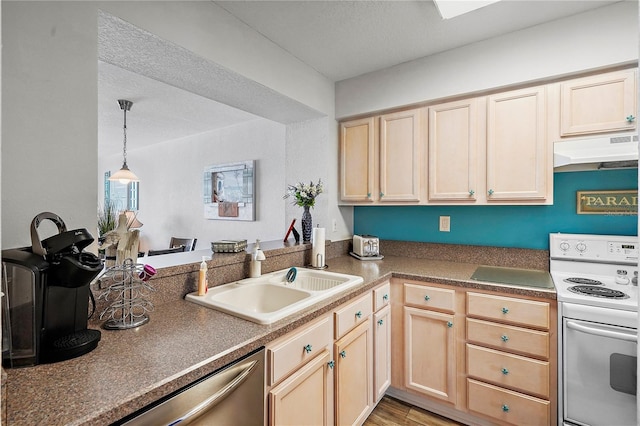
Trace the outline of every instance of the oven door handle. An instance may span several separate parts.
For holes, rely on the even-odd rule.
[[[621,332],[614,331],[601,329],[587,326],[571,321],[567,321],[566,324],[568,328],[578,331],[594,335],[622,340],[633,342],[637,342],[637,334],[629,334]]]

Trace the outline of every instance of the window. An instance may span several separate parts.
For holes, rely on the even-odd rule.
[[[131,182],[127,184],[122,184],[116,181],[109,181],[112,172],[108,171],[104,175],[104,196],[105,204],[109,201],[115,204],[118,211],[126,210],[135,211],[139,210],[139,182]]]

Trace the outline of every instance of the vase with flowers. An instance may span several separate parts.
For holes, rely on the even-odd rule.
[[[315,185],[312,180],[309,184],[302,183],[302,182],[295,185],[288,185],[287,191],[283,198],[293,198],[293,204],[303,207],[302,222],[302,228],[303,242],[310,242],[312,233],[312,217],[309,209],[314,206],[316,197],[323,192],[323,185],[320,179]]]

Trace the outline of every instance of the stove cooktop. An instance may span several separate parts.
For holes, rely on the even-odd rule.
[[[638,311],[638,238],[634,236],[615,236],[550,233],[550,271],[557,293],[558,301],[632,311]]]
[[[593,285],[580,285],[568,287],[568,290],[574,293],[586,295],[595,297],[599,297],[609,299],[624,299],[629,298],[629,295],[621,291],[605,287]]]
[[[632,283],[630,278],[628,284],[619,284],[615,282],[615,276],[578,275],[574,273],[560,272],[550,272],[556,288],[557,297],[559,302],[568,302],[592,306],[596,306],[633,311],[638,311],[638,287]]]

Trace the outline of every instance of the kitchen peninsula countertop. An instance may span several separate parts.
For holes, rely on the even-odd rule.
[[[75,359],[32,367],[6,370],[6,399],[7,421],[8,425],[59,424],[81,425],[108,424],[124,417],[212,372],[323,314],[355,296],[365,292],[391,277],[426,281],[464,287],[497,291],[510,294],[556,299],[555,289],[550,289],[489,283],[470,279],[479,265],[473,264],[390,256],[378,261],[360,261],[347,255],[328,260],[328,270],[360,276],[364,279],[363,284],[319,303],[297,314],[270,325],[260,325],[182,300],[160,304],[150,315],[150,322],[136,329],[112,331],[102,330],[102,340],[94,351]]]

